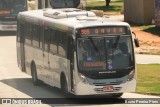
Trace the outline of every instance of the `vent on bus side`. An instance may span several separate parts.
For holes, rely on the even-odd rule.
[[[45,10],[43,14],[44,16],[53,18],[58,19],[66,18],[73,17],[81,16],[94,17],[96,16],[93,12],[81,10],[79,9],[70,8],[67,8],[63,9],[49,9]]]

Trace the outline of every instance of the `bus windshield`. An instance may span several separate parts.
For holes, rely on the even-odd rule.
[[[113,70],[119,70],[126,69],[133,66],[134,64],[134,62],[132,40],[130,36],[109,36],[111,37],[93,38],[78,38],[77,41],[77,47],[78,63],[78,67],[80,71],[96,71]]]
[[[1,0],[0,3],[0,15],[1,15],[4,14],[2,15],[7,14],[18,14],[18,12],[27,10],[27,0]]]

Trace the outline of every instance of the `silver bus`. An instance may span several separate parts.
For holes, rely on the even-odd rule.
[[[27,0],[0,0],[0,31],[16,31],[17,27],[17,14],[22,11],[26,11],[28,7],[27,8],[28,4],[27,6]]]
[[[63,9],[52,9],[36,10],[24,12],[20,12],[18,15],[17,44],[17,55],[18,65],[21,70],[26,73],[32,76],[33,84],[38,85],[43,82],[51,86],[60,88],[66,93],[71,93],[75,95],[109,95],[119,97],[125,92],[134,92],[136,87],[136,70],[134,49],[132,36],[132,32],[130,27],[128,23],[115,21],[106,18],[98,17],[92,12],[79,9],[71,8],[65,8]],[[137,47],[138,45],[138,40],[134,39]]]

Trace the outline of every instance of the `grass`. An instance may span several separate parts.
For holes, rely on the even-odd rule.
[[[159,93],[160,95],[160,64],[138,64],[137,67],[138,71],[137,72],[137,85],[136,92],[145,93]]]
[[[105,12],[116,12],[114,11],[119,12],[121,12],[123,9],[123,0],[118,0],[120,1],[112,1],[110,2],[110,6],[108,7],[105,6],[105,1],[98,1],[88,2],[86,8],[86,10],[103,10]]]

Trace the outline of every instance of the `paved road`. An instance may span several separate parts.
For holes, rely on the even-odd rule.
[[[62,93],[59,89],[53,88],[49,86],[44,84],[41,86],[35,86],[32,84],[31,77],[26,74],[22,73],[17,66],[16,55],[16,39],[15,34],[9,33],[3,33],[5,34],[0,33],[0,50],[1,48],[0,55],[0,98],[65,98]],[[137,106],[141,107],[144,106],[153,107],[157,107],[160,105],[156,104],[131,104],[124,104],[125,99],[128,98],[159,98],[159,97],[143,95],[131,93],[125,93],[122,97],[121,99],[115,99],[112,101],[107,101],[109,100],[99,102],[98,100],[93,103],[97,103],[98,104],[84,105],[82,106],[87,107],[98,107],[96,106],[103,107],[128,107]],[[31,106],[36,107],[34,106],[41,107],[49,107],[54,105],[50,105],[44,104],[46,105],[24,105],[22,106],[25,107],[29,107]],[[0,107],[10,107],[12,106],[21,107],[22,105],[0,105]],[[81,100],[77,102],[78,103],[82,102],[81,101]],[[70,105],[68,105],[68,107],[72,106]]]
[[[160,64],[160,55],[145,55],[137,54],[136,57],[136,62],[139,64]]]

